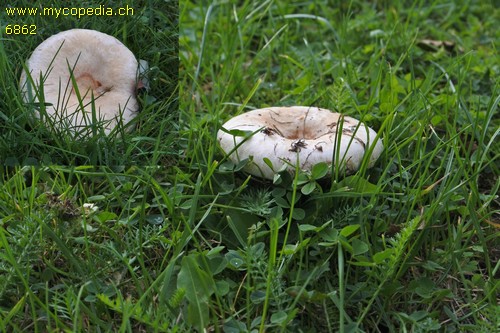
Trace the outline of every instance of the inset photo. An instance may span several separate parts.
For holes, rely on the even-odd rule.
[[[2,78],[0,85],[0,163],[7,166],[26,165],[126,165],[134,164],[147,165],[158,164],[174,151],[176,130],[174,126],[178,108],[178,1],[153,0],[149,1],[118,1],[110,3],[99,1],[88,1],[78,4],[65,1],[54,1],[49,4],[38,1],[17,1],[4,4],[1,13],[0,71]]]

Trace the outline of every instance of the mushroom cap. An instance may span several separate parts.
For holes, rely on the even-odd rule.
[[[35,87],[34,88],[24,70],[21,75],[20,86],[26,103],[39,103],[37,92],[41,92],[41,75],[43,83],[43,96],[48,115],[58,124],[62,127],[69,127],[76,131],[92,123],[92,110],[95,105],[97,120],[104,120],[105,132],[109,133],[117,123],[119,114],[124,124],[128,122],[136,115],[139,107],[136,97],[138,63],[133,53],[115,37],[94,30],[80,29],[72,29],[53,35],[40,44],[33,52],[27,63],[28,68]],[[73,78],[76,82],[79,98],[73,83]]]
[[[325,162],[329,165],[338,166],[348,174],[354,173],[360,166],[366,152],[372,151],[367,167],[372,167],[384,149],[381,140],[376,140],[377,133],[356,119],[316,107],[293,106],[291,107],[272,107],[254,110],[235,117],[226,122],[223,127],[226,131],[218,130],[218,138],[221,148],[229,155],[229,159],[235,163],[253,156],[252,162],[247,164],[244,170],[253,175],[272,180],[276,170],[280,170],[285,164],[289,172],[294,172],[297,164],[301,170],[311,170],[313,166],[321,162]],[[238,136],[228,133],[233,130],[246,131],[253,133],[248,136]],[[273,170],[263,161],[265,157],[272,162]]]

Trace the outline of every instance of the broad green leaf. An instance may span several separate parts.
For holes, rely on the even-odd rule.
[[[409,317],[410,318],[414,321],[416,322],[422,320],[430,315],[429,314],[427,311],[423,311],[423,310],[421,311],[417,311],[412,313]]]
[[[283,208],[289,208],[290,206],[289,202],[285,199],[282,197],[276,197],[274,200],[277,205]]]
[[[293,255],[297,250],[298,246],[294,244],[286,244],[283,249],[283,254],[286,255]]]
[[[266,295],[265,291],[259,290],[254,290],[250,295],[250,299],[253,304],[259,304],[261,303],[265,300],[266,296]]]
[[[353,255],[356,256],[364,253],[368,251],[369,248],[367,244],[364,242],[356,238],[355,237],[352,241]]]
[[[299,220],[297,221],[303,220],[305,216],[305,212],[304,209],[298,208],[294,208],[293,212],[292,217],[294,220]]]
[[[443,117],[440,115],[436,115],[431,118],[431,121],[430,121],[433,126],[437,126],[439,124],[443,121]]]
[[[245,268],[245,263],[242,259],[238,258],[233,258],[229,260],[229,262],[231,265],[233,267],[238,270],[246,269]]]
[[[320,237],[324,240],[328,242],[332,242],[334,243],[338,242],[338,239],[339,233],[337,229],[330,228],[326,228],[320,232]]]
[[[373,255],[373,259],[376,264],[379,264],[383,262],[387,259],[388,259],[393,255],[394,251],[392,248],[391,248],[378,252]]]
[[[362,177],[354,175],[355,176],[350,176],[343,179],[339,184],[340,186],[344,186],[349,188],[353,191],[358,193],[369,194],[375,194],[379,192],[379,188],[374,184],[370,183],[369,181]]]
[[[216,292],[218,296],[224,296],[229,292],[230,288],[230,286],[228,282],[223,280],[220,280],[216,282]]]
[[[199,332],[204,332],[206,327],[209,322],[209,312],[208,302],[205,301],[201,303],[189,303],[187,310],[187,322],[191,324]]]
[[[154,225],[160,225],[165,221],[164,217],[160,214],[152,214],[146,216],[146,220],[149,224]]]
[[[287,318],[287,313],[284,311],[279,311],[277,312],[272,314],[270,320],[272,324],[276,324],[279,325],[285,322]]]
[[[223,325],[223,332],[228,333],[235,333],[246,332],[248,331],[245,324],[243,322],[235,320],[236,319],[231,319]]]
[[[234,163],[230,160],[228,160],[224,162],[219,164],[219,171],[224,172],[234,172]]]
[[[91,196],[87,198],[87,201],[90,202],[95,202],[104,200],[107,198],[103,195],[93,195],[95,196]]]
[[[253,158],[254,157],[250,157],[239,161],[236,165],[233,170],[235,172],[242,170],[246,165],[252,162]]]
[[[213,294],[214,290],[213,281],[209,274],[200,268],[197,263],[195,257],[191,256],[187,256],[182,259],[180,271],[178,275],[177,287],[186,289],[186,296],[189,301],[194,302],[206,301]]]
[[[345,227],[340,231],[340,235],[345,236],[343,237],[347,237],[349,236],[358,230],[361,227],[357,224],[353,225],[349,225]]]
[[[263,161],[270,169],[274,171],[274,168],[272,162],[269,158],[265,157],[264,156]]]
[[[177,282],[177,288],[183,288],[186,292],[186,297],[189,302],[188,307],[188,314],[187,318],[189,323],[195,327],[198,331],[202,331],[208,324],[209,315],[208,302],[211,295],[215,292],[215,288],[212,277],[198,266],[195,257],[191,256],[187,256],[182,259],[180,273],[179,271]]]
[[[330,168],[328,164],[324,162],[322,162],[313,166],[311,173],[313,179],[317,180],[322,178],[325,177],[328,172]]]
[[[317,231],[319,228],[313,225],[307,224],[302,224],[298,226],[299,230],[303,232],[312,231]]]
[[[207,259],[212,275],[215,275],[219,273],[227,267],[228,263],[227,259],[221,255],[220,256],[214,257],[210,259],[207,258]]]
[[[316,188],[316,183],[312,181],[304,185],[301,189],[302,194],[307,195],[308,195],[313,192]]]
[[[250,247],[247,251],[247,254],[256,258],[260,257],[264,254],[265,248],[265,244],[262,242],[258,242]]]
[[[209,252],[205,255],[209,258],[212,258],[218,256],[218,254],[222,252],[225,248],[225,246],[217,246],[208,251]]]
[[[306,172],[299,171],[298,176],[297,174],[296,184],[298,185],[302,185],[308,183],[310,180],[310,178]]]
[[[175,278],[176,278],[175,273],[177,258],[173,258],[175,259],[171,260],[165,269],[161,274],[163,275],[161,284],[161,288],[159,294],[159,298],[161,303],[167,303],[176,291]]]

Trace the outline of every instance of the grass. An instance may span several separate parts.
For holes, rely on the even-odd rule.
[[[173,120],[177,117],[178,103],[178,57],[178,4],[174,1],[158,1],[150,0],[138,5],[128,4],[135,12],[126,16],[62,16],[9,16],[3,6],[0,17],[1,27],[0,65],[2,97],[0,101],[1,118],[0,159],[4,165],[46,165],[50,164],[65,165],[118,165],[129,164],[148,165],[164,163],[172,156],[175,144]],[[132,132],[117,131],[108,136],[100,132],[97,126],[93,129],[94,134],[88,133],[76,139],[63,128],[59,131],[53,131],[50,124],[44,124],[34,116],[35,110],[24,102],[19,91],[19,80],[24,64],[38,44],[55,33],[73,28],[94,29],[116,37],[126,45],[135,55],[137,59],[143,59],[149,63],[149,70],[147,74],[150,84],[150,90],[139,95],[140,112],[133,124],[135,128]],[[111,5],[105,1],[87,1],[84,5],[73,7],[77,9],[95,8],[116,9],[126,7],[127,3]],[[36,27],[33,35],[8,33],[7,26],[24,25]],[[31,1],[17,1],[15,6],[21,8],[38,8],[40,12],[44,7]],[[50,6],[57,9],[68,8],[67,1],[53,1]],[[156,142],[164,142],[166,146],[159,146]],[[45,113],[42,107],[40,113]]]
[[[0,331],[81,331],[156,332],[329,332],[492,332],[499,329],[499,305],[499,124],[498,12],[491,3],[432,1],[371,3],[357,0],[330,5],[317,1],[296,2],[254,1],[200,3],[184,0],[179,3],[179,119],[166,123],[168,140],[158,148],[144,148],[144,154],[139,154],[129,140],[122,144],[130,153],[112,156],[111,161],[130,162],[102,165],[62,163],[92,160],[75,158],[80,146],[37,147],[7,156],[29,156],[43,162],[42,156],[64,152],[57,165],[25,166],[3,166],[0,188]],[[244,111],[272,105],[314,105],[341,112],[362,120],[382,134],[385,150],[375,166],[347,177],[341,174],[324,177],[320,165],[313,172],[279,173],[271,183],[240,171],[244,164],[232,165],[217,145],[216,132],[227,119]],[[17,106],[2,98],[2,114],[22,115]],[[17,86],[3,82],[1,94],[14,96]],[[156,103],[163,105],[160,87],[156,87]],[[12,61],[0,60],[11,67],[2,74],[12,76]],[[160,151],[170,158],[161,164]],[[10,49],[2,42],[2,53]]]

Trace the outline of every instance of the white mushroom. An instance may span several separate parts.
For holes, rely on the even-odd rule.
[[[93,123],[93,109],[98,121],[102,121],[106,133],[110,132],[120,117],[124,124],[128,122],[136,115],[138,108],[136,96],[138,62],[132,52],[116,38],[98,31],[82,29],[73,29],[56,34],[42,42],[33,52],[27,63],[30,75],[26,75],[24,70],[21,76],[20,84],[24,100],[28,103],[45,103],[48,115],[54,120],[55,124],[62,128],[70,128],[74,133]]]
[[[253,160],[243,169],[251,174],[272,180],[275,172],[284,166],[291,172],[295,171],[297,165],[302,170],[311,170],[313,166],[321,162],[325,162],[329,165],[338,166],[348,174],[354,173],[360,166],[366,153],[372,151],[367,167],[372,167],[384,149],[380,139],[376,138],[376,132],[363,124],[356,119],[316,107],[292,106],[294,107],[272,107],[254,110],[235,117],[226,122],[218,133],[218,138],[221,148],[229,155],[229,159],[236,163],[248,158]],[[272,164],[273,170],[263,161],[266,157]],[[247,135],[243,135],[241,131],[245,131]]]

